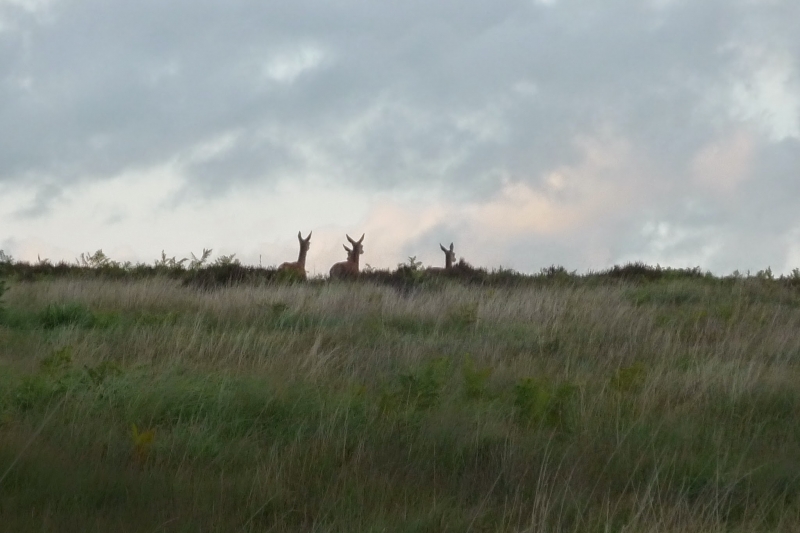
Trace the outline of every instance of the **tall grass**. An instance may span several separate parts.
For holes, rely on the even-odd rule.
[[[551,283],[493,287],[444,281],[411,290],[373,283],[236,286],[203,291],[164,276],[130,279],[72,277],[13,283],[4,296],[0,327],[0,515],[7,531],[712,531],[796,531],[800,520],[800,431],[796,430],[800,407],[800,295],[790,286],[748,278],[717,284],[700,277],[605,283],[560,283],[556,272]]]

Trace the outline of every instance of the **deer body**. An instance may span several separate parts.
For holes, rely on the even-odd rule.
[[[330,279],[350,279],[358,277],[359,273],[359,256],[364,253],[362,244],[364,237],[363,233],[362,236],[357,242],[347,235],[346,236],[352,246],[352,250],[345,245],[343,246],[348,253],[347,260],[333,265],[330,270]]]
[[[435,273],[448,272],[452,270],[456,257],[454,250],[454,246],[452,242],[451,243],[449,249],[445,248],[440,242],[440,249],[444,252],[445,256],[445,267],[431,267],[427,269],[428,272]]]
[[[279,271],[287,272],[291,272],[297,275],[301,280],[306,280],[306,275],[305,264],[307,253],[310,247],[310,240],[312,232],[304,239],[302,237],[300,232],[298,232],[298,238],[300,245],[300,250],[297,262],[283,262],[278,268]]]

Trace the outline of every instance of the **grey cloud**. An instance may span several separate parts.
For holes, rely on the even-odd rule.
[[[10,21],[0,38],[0,182],[38,181],[45,187],[112,176],[124,170],[182,160],[188,181],[185,193],[214,197],[233,187],[314,173],[377,191],[417,187],[433,181],[451,185],[454,198],[468,202],[493,194],[504,176],[540,187],[548,170],[579,164],[584,156],[575,139],[609,134],[626,140],[649,170],[638,178],[651,189],[642,206],[600,224],[589,239],[576,236],[573,244],[549,243],[530,237],[531,249],[548,245],[554,257],[577,262],[588,240],[606,241],[611,254],[620,256],[647,246],[639,231],[651,219],[741,233],[780,230],[800,223],[787,198],[798,191],[796,142],[758,144],[754,174],[735,209],[696,187],[690,166],[698,151],[742,122],[727,110],[727,91],[758,67],[748,55],[753,51],[788,54],[800,72],[799,3],[792,0],[765,2],[722,0],[670,2],[665,8],[637,0],[602,2],[561,0],[549,6],[523,0],[413,2],[275,2],[194,0],[126,2],[79,0],[51,4],[47,13],[30,14],[3,3],[0,19]],[[270,76],[270,62],[304,47],[320,50],[319,65],[282,81]],[[237,132],[233,146],[212,157],[191,160],[193,150],[229,131]],[[694,199],[708,206],[710,221],[696,221],[684,207]],[[522,259],[528,265],[537,260],[533,251]],[[47,212],[45,201],[28,214]]]
[[[63,188],[53,183],[46,183],[39,187],[29,205],[22,207],[17,210],[17,215],[24,218],[35,218],[49,211],[53,204],[63,196]]]
[[[492,168],[508,165],[511,171],[531,174],[553,162],[551,146],[564,144],[574,132],[591,130],[599,122],[614,121],[621,128],[651,127],[650,136],[677,134],[668,121],[693,113],[697,96],[688,85],[693,79],[701,91],[727,68],[719,48],[737,36],[744,4],[716,2],[655,12],[636,2],[615,2],[601,7],[565,1],[548,8],[511,0],[492,4],[455,2],[430,4],[366,5],[359,2],[324,5],[308,2],[266,6],[253,2],[143,2],[132,4],[88,1],[55,4],[47,23],[26,22],[24,31],[4,37],[3,54],[16,57],[6,77],[32,79],[30,89],[6,87],[3,124],[15,124],[15,142],[4,144],[4,180],[32,167],[65,179],[107,175],[123,168],[160,161],[232,126],[253,131],[266,124],[286,129],[299,139],[315,139],[319,148],[344,161],[342,173],[378,187],[425,175],[425,162],[466,147],[470,152],[441,179],[469,179]],[[331,53],[333,64],[286,87],[272,87],[260,80],[259,66],[275,51],[301,41],[317,42]],[[526,79],[538,86],[537,98],[508,103],[497,118],[507,126],[512,143],[499,146],[458,128],[454,117],[508,97],[511,86]],[[332,142],[341,126],[382,100],[413,111],[411,116],[389,112],[364,133],[372,137],[355,154],[346,142]],[[531,139],[521,153],[532,153],[540,163],[532,168],[532,157],[521,155],[512,139]],[[245,179],[255,179],[254,172],[242,172]]]

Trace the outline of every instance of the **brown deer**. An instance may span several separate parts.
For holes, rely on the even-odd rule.
[[[448,272],[452,270],[456,257],[454,250],[454,246],[452,241],[449,249],[445,248],[440,242],[440,249],[444,252],[445,256],[445,267],[429,267],[427,270],[428,272],[433,273]]]
[[[346,236],[352,246],[352,250],[345,245],[343,245],[348,254],[347,260],[333,265],[330,270],[330,279],[345,279],[358,277],[359,273],[359,257],[363,252],[363,247],[362,243],[364,238],[364,233],[357,242],[347,235]]]
[[[289,272],[297,276],[302,280],[306,280],[306,275],[305,264],[307,253],[310,247],[310,239],[313,232],[309,233],[308,237],[302,239],[301,232],[298,232],[298,238],[300,246],[300,250],[298,260],[295,262],[284,262],[278,267],[278,271],[285,272]]]

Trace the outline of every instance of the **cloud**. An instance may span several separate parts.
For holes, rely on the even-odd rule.
[[[286,215],[258,242],[274,244],[313,224],[302,219],[306,189],[318,211],[308,218],[330,238],[359,224],[371,229],[371,246],[387,264],[420,245],[458,238],[474,257],[532,270],[555,261],[590,268],[625,258],[656,257],[664,262],[697,259],[722,270],[747,261],[740,243],[752,243],[766,261],[786,261],[791,232],[800,224],[789,194],[797,189],[797,143],[800,139],[800,45],[795,26],[800,17],[800,3],[790,0],[635,1],[530,0],[410,2],[375,4],[345,0],[331,3],[186,0],[124,3],[101,0],[48,1],[0,0],[0,186],[25,193],[25,201],[0,213],[6,228],[19,218],[40,220],[43,233],[77,205],[76,191],[98,191],[96,217],[134,234],[142,213],[170,210],[186,217],[229,209],[236,199],[247,224],[257,224],[255,197]],[[170,186],[163,190],[152,180],[153,196],[134,194],[126,187],[156,170]],[[325,208],[324,193],[337,199],[340,209]],[[172,219],[172,226],[191,227],[191,220]],[[131,194],[124,209],[117,199]]]
[[[289,50],[277,53],[266,62],[263,74],[269,79],[280,83],[291,84],[303,73],[312,70],[320,65],[325,58],[325,54],[323,50],[312,45],[301,45]]]
[[[711,143],[699,151],[692,161],[691,165],[695,178],[702,186],[706,187],[713,193],[731,193],[737,189],[740,182],[750,177],[751,167],[755,149],[753,139],[747,132],[739,130],[725,138]]]

